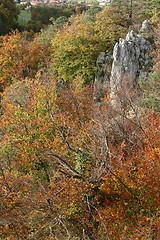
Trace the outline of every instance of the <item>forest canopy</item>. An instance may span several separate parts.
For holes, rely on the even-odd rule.
[[[160,239],[160,181],[160,125],[160,100],[159,96],[160,86],[160,33],[158,0],[150,1],[149,14],[143,1],[136,1],[114,0],[103,9],[96,3],[89,7],[77,4],[74,8],[74,15],[63,15],[47,19],[45,24],[50,24],[38,32],[33,32],[34,28],[22,28],[10,30],[16,22],[17,17],[16,4],[9,0],[5,6],[6,1],[1,1],[0,10],[0,24],[4,25],[4,21],[9,21],[5,29],[1,28],[0,49],[0,113],[1,117],[0,124],[0,238],[5,240],[26,239],[40,239],[45,240],[62,239],[97,240],[142,239]],[[119,38],[124,38],[130,29],[138,32],[142,21],[148,15],[151,31],[147,39],[154,46],[151,55],[153,60],[148,74],[151,78],[147,81],[141,77],[138,85],[139,93],[123,87],[116,106],[111,105],[110,89],[103,96],[98,103],[94,100],[94,82],[96,70],[96,60],[100,52],[111,51]],[[34,10],[35,21],[41,26],[42,15],[37,17],[38,13]],[[15,13],[8,16],[8,10]],[[122,94],[127,104],[123,104]]]
[[[11,31],[11,28],[15,27],[18,16],[18,11],[16,7],[16,4],[14,0],[1,0],[0,3],[0,35],[3,35],[9,32],[10,29]]]

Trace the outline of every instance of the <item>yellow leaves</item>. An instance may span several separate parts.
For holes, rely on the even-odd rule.
[[[102,50],[101,42],[98,42],[96,36],[92,33],[92,29],[89,28],[86,23],[79,20],[79,18],[75,20],[70,26],[66,25],[62,31],[57,33],[54,40],[52,41],[53,51],[53,62],[54,72],[58,79],[68,82],[71,84],[77,76],[84,83],[85,81],[90,82],[93,78],[95,71],[95,62],[98,55]]]
[[[99,52],[104,51],[113,43],[126,32],[126,27],[124,23],[124,27],[120,27],[122,19],[117,13],[116,17],[112,9],[111,14],[108,8],[98,15],[96,21],[95,26],[88,26],[84,20],[83,21],[83,16],[79,17],[75,17],[71,25],[66,25],[63,30],[58,32],[52,42],[53,52],[52,59],[53,57],[53,70],[55,75],[60,81],[62,80],[68,83],[72,84],[75,78],[79,77],[84,84],[94,81],[93,80],[96,69],[95,66],[95,62]],[[117,31],[119,34],[117,37]],[[125,22],[124,18],[123,22]]]
[[[97,14],[96,19],[95,26],[95,30],[99,36],[103,41],[108,39],[108,44],[112,44],[116,41],[121,37],[125,37],[124,36],[126,33],[128,28],[128,24],[127,19],[120,14],[119,14],[115,12],[115,8],[109,7],[108,7],[104,9],[104,10]]]

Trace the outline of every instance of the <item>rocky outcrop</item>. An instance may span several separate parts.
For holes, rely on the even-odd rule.
[[[148,19],[146,20],[142,23],[142,28],[141,26],[140,32],[148,32],[150,29],[150,25]]]
[[[149,55],[148,54],[151,48],[149,44],[148,45],[147,40],[142,37],[135,35],[133,31],[132,31],[127,34],[126,39],[120,39],[118,44],[117,42],[116,44],[113,51],[113,61],[111,73],[110,84],[111,94],[111,98],[114,99],[116,94],[123,88],[126,89],[126,88],[130,90],[134,89],[137,85],[140,74],[145,80],[148,76],[148,70],[151,64]]]
[[[110,79],[112,66],[113,58],[113,50],[112,50],[108,52],[107,53],[103,52],[100,53],[98,57],[96,62],[97,72],[95,76],[95,80],[94,85],[95,91],[94,98],[97,103],[104,95],[106,91],[106,89],[108,89],[110,85]]]
[[[139,35],[136,35],[132,30],[127,34],[126,39],[120,39],[115,45],[113,51],[113,55],[111,55],[111,52],[105,53],[100,54],[97,60],[97,68],[98,70],[96,75],[95,84],[95,99],[100,98],[104,92],[110,90],[110,94],[113,105],[116,101],[117,95],[123,87],[130,91],[135,88],[138,84],[138,80],[140,75],[144,78],[148,78],[148,70],[151,65],[149,54],[151,47],[147,40]],[[148,22],[142,24],[143,30],[148,28]]]
[[[142,25],[139,31],[139,36],[143,37],[151,42],[152,42],[154,38],[153,34],[154,36],[154,32],[151,26],[150,25],[148,20],[145,20],[142,24]]]

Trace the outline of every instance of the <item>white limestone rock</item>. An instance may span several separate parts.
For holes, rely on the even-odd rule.
[[[149,76],[149,69],[151,66],[151,58],[149,55],[150,50],[152,49],[151,45],[145,38],[140,35],[135,34],[133,30],[127,34],[125,39],[120,38],[119,41],[115,45],[113,51],[109,51],[108,53],[102,52],[98,57],[96,64],[97,68],[97,72],[95,77],[94,90],[95,88],[94,95],[94,100],[97,101],[108,91],[110,91],[111,103],[116,106],[117,103],[117,96],[120,95],[120,92],[124,87],[125,91],[133,91],[137,89],[139,76],[141,75],[146,81]],[[146,21],[142,24],[142,28],[144,29],[148,28],[148,21]]]
[[[147,41],[142,37],[135,35],[132,29],[132,31],[127,34],[126,39],[121,39],[120,38],[119,43],[116,43],[113,51],[113,62],[112,66],[110,82],[111,94],[111,98],[114,102],[119,91],[124,87],[130,89],[134,89],[138,82],[138,79],[140,75],[147,77],[147,71],[150,65],[150,58],[148,54],[151,49],[151,48]]]

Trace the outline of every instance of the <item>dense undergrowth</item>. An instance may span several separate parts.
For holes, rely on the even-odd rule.
[[[0,167],[0,239],[19,239],[94,239],[98,240],[109,239],[145,239],[153,239],[158,240],[160,236],[160,212],[159,208],[160,202],[159,182],[160,164],[159,160],[160,148],[159,134],[160,134],[159,118],[160,60],[158,13],[148,15],[152,24],[155,50],[154,55],[154,66],[150,73],[151,77],[150,83],[141,80],[140,85],[142,94],[138,99],[127,89],[121,89],[125,92],[127,106],[114,108],[110,103],[110,98],[107,94],[98,105],[93,101],[93,85],[95,70],[95,62],[98,54],[111,48],[120,37],[124,37],[130,27],[135,29],[141,17],[135,13],[133,7],[132,23],[127,11],[124,17],[117,7],[118,1],[115,1],[117,6],[111,6],[92,16],[86,13],[70,18],[69,22],[61,18],[59,22],[55,22],[46,29],[35,35],[33,40],[29,38],[29,33],[14,31],[7,35],[1,37],[0,56],[1,113],[0,130],[0,152],[1,156]]]

